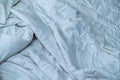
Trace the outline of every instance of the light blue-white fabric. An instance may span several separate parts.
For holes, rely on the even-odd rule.
[[[0,0],[0,80],[120,80],[120,0],[33,0]]]

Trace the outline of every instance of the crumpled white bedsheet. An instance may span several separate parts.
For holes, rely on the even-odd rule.
[[[0,0],[0,80],[120,80],[120,0]]]

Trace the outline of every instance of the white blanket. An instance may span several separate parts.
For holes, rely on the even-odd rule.
[[[120,0],[0,0],[0,80],[120,80],[120,5]]]

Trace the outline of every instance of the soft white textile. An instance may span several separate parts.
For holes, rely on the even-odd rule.
[[[120,80],[120,23],[120,0],[0,0],[0,80]]]

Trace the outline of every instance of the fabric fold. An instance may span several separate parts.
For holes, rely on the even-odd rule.
[[[11,10],[11,7],[16,4],[19,0],[0,0],[0,26],[1,28],[4,24],[5,25],[7,19],[10,14]]]

